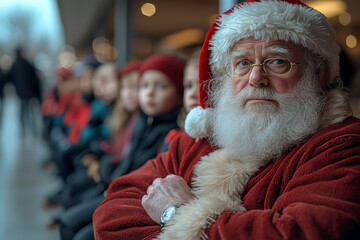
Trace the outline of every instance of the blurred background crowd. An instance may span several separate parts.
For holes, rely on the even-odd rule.
[[[0,0],[0,186],[2,192],[0,198],[0,239],[92,239],[91,215],[98,204],[103,200],[107,187],[114,178],[138,168],[147,160],[166,150],[170,141],[182,131],[186,113],[197,104],[197,83],[199,51],[208,29],[217,15],[241,1],[236,0],[73,0]],[[354,115],[360,118],[360,14],[360,2],[356,0],[308,0],[304,2],[325,14],[331,21],[335,29],[338,43],[341,47],[341,74],[344,84],[349,90]]]

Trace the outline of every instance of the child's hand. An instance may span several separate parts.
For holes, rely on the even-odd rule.
[[[87,167],[92,163],[90,162],[97,161],[98,161],[97,157],[95,155],[91,154],[88,154],[84,155],[81,161],[84,166]]]
[[[101,178],[100,180],[100,175],[99,171],[100,165],[99,161],[92,161],[88,167],[87,171],[87,175],[92,178],[93,178],[96,183],[100,182]]]

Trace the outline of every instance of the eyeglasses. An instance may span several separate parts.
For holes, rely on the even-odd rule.
[[[300,62],[292,62],[288,59],[284,58],[267,58],[260,64],[252,64],[248,61],[246,60],[236,61],[232,61],[228,63],[225,69],[226,74],[230,77],[234,78],[241,77],[249,73],[250,74],[254,66],[261,66],[263,70],[267,75],[274,76],[283,76],[291,72],[293,66],[299,64],[303,64]]]

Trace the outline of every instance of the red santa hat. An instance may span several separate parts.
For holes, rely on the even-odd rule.
[[[153,56],[144,61],[139,70],[140,76],[141,77],[144,72],[148,70],[156,70],[161,72],[167,76],[175,85],[179,91],[179,93],[183,94],[184,87],[183,86],[183,78],[185,63],[180,60],[176,58],[171,56],[161,55],[156,55],[158,56]]]
[[[227,61],[231,49],[237,41],[251,37],[256,39],[271,40],[279,40],[290,41],[310,50],[312,53],[320,55],[328,65],[329,70],[327,84],[329,84],[337,78],[339,73],[339,53],[340,49],[335,40],[335,32],[329,20],[321,13],[309,7],[298,0],[250,0],[236,5],[232,8],[218,16],[208,32],[201,51],[199,65],[199,96],[200,106],[192,110],[188,115],[185,124],[185,131],[191,136],[195,138],[203,138],[209,136],[211,129],[210,119],[212,111],[208,97],[209,80],[221,74]]]

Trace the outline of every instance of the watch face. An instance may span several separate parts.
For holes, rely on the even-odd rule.
[[[176,210],[176,206],[171,206],[166,209],[164,211],[161,216],[161,223],[165,223],[165,222],[169,221],[175,212]]]

